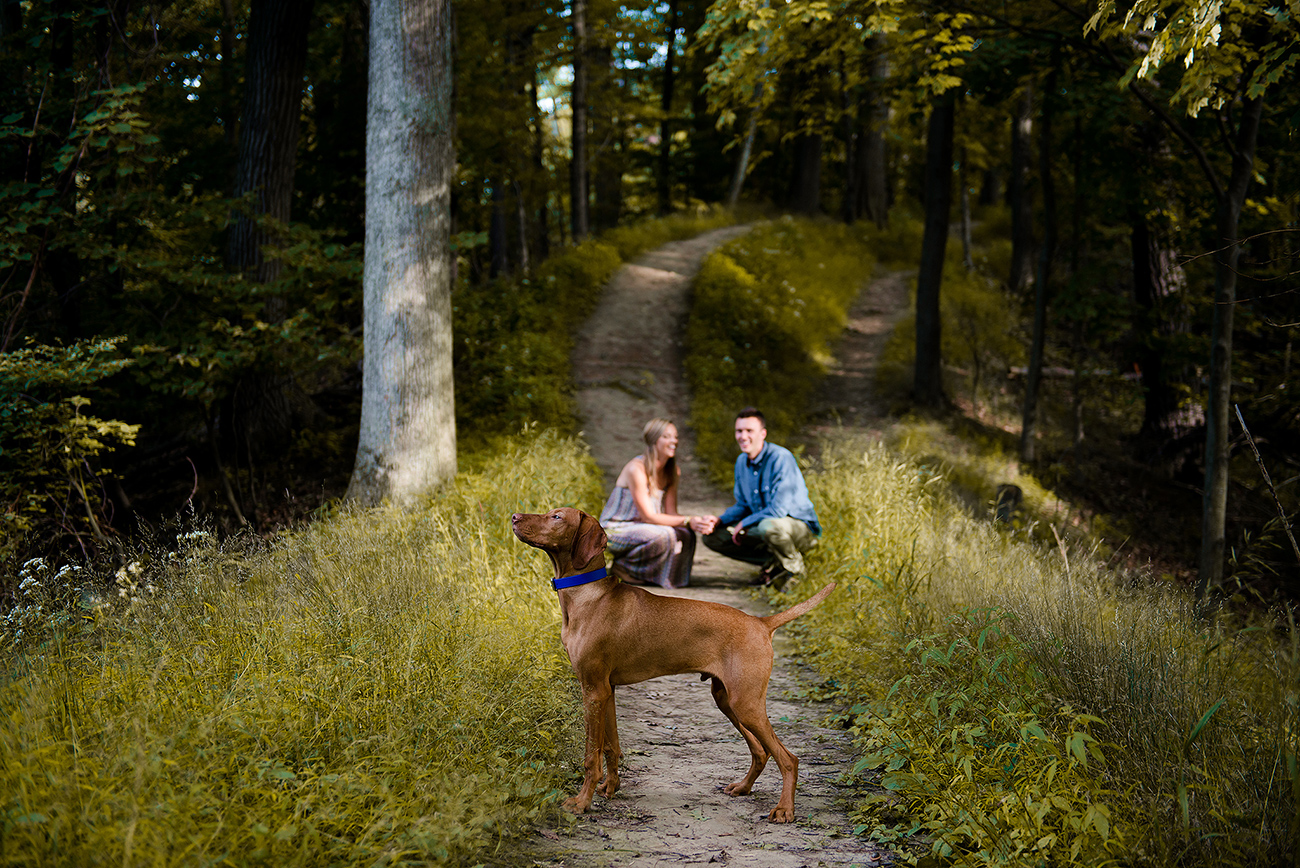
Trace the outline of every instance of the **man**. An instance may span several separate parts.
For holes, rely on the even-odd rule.
[[[815,545],[821,530],[805,481],[794,457],[789,450],[766,441],[765,417],[758,409],[747,407],[738,413],[735,422],[735,436],[742,453],[736,459],[734,475],[735,504],[719,516],[702,516],[692,520],[692,527],[703,536],[705,545],[724,556],[763,566],[753,584],[766,584],[781,588],[792,575],[804,572],[803,553]]]

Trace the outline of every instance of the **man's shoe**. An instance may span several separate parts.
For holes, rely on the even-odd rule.
[[[778,565],[768,577],[765,584],[772,587],[776,590],[782,590],[785,585],[794,575],[791,571]]]

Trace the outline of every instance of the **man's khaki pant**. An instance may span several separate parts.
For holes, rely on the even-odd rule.
[[[720,525],[703,538],[705,545],[712,550],[731,558],[762,566],[774,558],[789,572],[799,574],[804,571],[803,553],[818,543],[816,537],[807,523],[802,520],[786,516],[778,518],[768,518],[748,527],[738,543],[732,539],[732,531]]]

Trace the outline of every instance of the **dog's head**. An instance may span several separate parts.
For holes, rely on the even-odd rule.
[[[520,541],[549,553],[557,569],[557,576],[563,574],[566,569],[583,569],[604,552],[608,540],[597,519],[573,507],[562,507],[540,514],[513,514],[511,519],[513,531]]]

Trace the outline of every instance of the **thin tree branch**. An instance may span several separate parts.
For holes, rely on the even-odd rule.
[[[1289,520],[1253,437],[1246,424],[1238,404],[1233,404],[1237,417],[1274,501],[1284,530],[1299,564],[1300,564],[1300,548],[1291,530]]]

